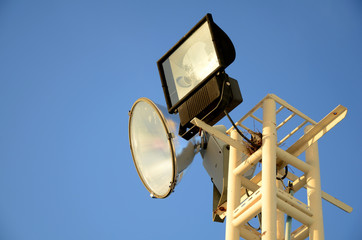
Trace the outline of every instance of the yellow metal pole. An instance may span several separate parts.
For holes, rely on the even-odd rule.
[[[263,128],[262,151],[262,184],[261,188],[262,190],[262,230],[261,232],[262,240],[276,240],[277,234],[277,201],[276,190],[277,192],[276,183],[276,150],[277,146],[276,123],[276,105],[275,101],[271,98],[266,98],[263,103]]]
[[[283,240],[284,238],[284,220],[285,219],[284,216],[285,215],[282,211],[278,210],[277,211],[277,240]],[[277,186],[278,188],[283,190],[283,185],[280,180],[276,180],[277,182]]]
[[[322,195],[321,186],[320,169],[319,160],[318,145],[315,141],[306,151],[306,162],[311,166],[311,170],[306,174],[306,182],[307,190],[308,204],[313,215],[313,223],[309,227],[309,239],[318,240],[324,240],[323,214],[322,207]],[[305,129],[305,133],[309,131],[312,127],[308,125]]]
[[[227,201],[227,205],[226,228],[226,235],[225,240],[238,240],[240,235],[238,228],[233,225],[234,216],[233,211],[238,207],[240,203],[241,193],[241,184],[240,175],[234,174],[233,171],[241,161],[242,156],[241,152],[231,145],[230,148],[229,162],[228,173],[228,178]],[[240,141],[241,137],[235,129],[230,134],[232,139]]]

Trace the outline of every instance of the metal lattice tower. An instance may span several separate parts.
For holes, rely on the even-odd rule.
[[[218,208],[218,214],[222,217],[226,217],[226,240],[247,239],[279,240],[286,239],[307,239],[320,240],[324,239],[322,198],[326,200],[347,212],[351,212],[352,208],[321,190],[321,186],[317,140],[319,139],[345,117],[347,109],[340,105],[320,121],[316,122],[286,102],[275,95],[269,94],[235,124],[248,132],[253,132],[244,124],[250,119],[262,125],[262,144],[260,148],[251,154],[242,140],[239,133],[232,127],[227,131],[227,135],[222,133],[198,119],[194,119],[193,123],[214,136],[222,140],[230,145],[230,150],[228,174],[227,202]],[[305,187],[307,191],[307,203],[302,202],[287,192],[276,178],[279,176],[286,176],[290,181],[294,193]],[[289,236],[285,236],[284,219],[285,214],[301,223],[300,227],[294,230]],[[262,170],[250,180],[244,177],[243,174],[260,162]],[[247,223],[261,212],[261,231],[251,228]],[[295,118],[302,119],[289,131],[283,132],[282,127],[291,122]],[[280,147],[288,140],[290,140],[300,132],[301,137],[284,150]],[[299,176],[290,172],[286,172],[286,165],[298,169]],[[277,122],[277,116],[283,111],[291,112]],[[305,161],[298,158],[305,151]],[[255,116],[258,111],[262,113],[262,117]]]

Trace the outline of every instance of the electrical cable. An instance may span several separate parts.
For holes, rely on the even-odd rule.
[[[209,113],[204,116],[201,120],[205,119],[207,117],[215,110],[219,107],[223,99],[223,97],[225,86],[226,85],[228,81],[227,80],[229,79],[224,79],[223,82],[224,80],[222,87],[220,95],[221,97],[216,106],[210,111],[209,112]]]
[[[250,193],[249,195],[248,190],[249,189],[245,188],[245,192],[248,198],[249,196],[250,198]]]
[[[228,81],[227,80],[229,79],[225,79],[224,78],[223,83],[220,95],[221,96],[218,102],[214,108],[210,111],[201,119],[199,120],[204,120],[206,118],[211,114],[219,107],[223,100],[223,97],[225,86],[226,85]],[[189,131],[189,129],[188,131],[186,127],[185,129],[185,132]],[[182,127],[180,124],[180,128]],[[201,130],[202,129],[198,130],[201,131]],[[227,76],[226,73],[225,75]],[[199,133],[200,135],[200,132]]]
[[[288,166],[289,165],[285,166],[285,172],[283,176],[281,178],[277,177],[277,180],[284,180],[288,174]]]
[[[239,130],[234,122],[229,115],[225,109],[224,111],[225,115],[226,115],[233,126],[238,133],[249,143],[255,148],[257,148],[259,147],[250,140]]]

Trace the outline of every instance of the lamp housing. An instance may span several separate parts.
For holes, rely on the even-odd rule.
[[[217,73],[223,72],[225,68],[233,62],[236,54],[235,49],[231,41],[224,31],[214,23],[211,13],[207,15],[203,18],[157,62],[162,85],[165,96],[167,106],[169,113],[176,113],[178,108],[183,103],[188,99],[207,83]]]
[[[179,135],[187,140],[191,138],[199,132],[199,128],[191,123],[191,120],[196,117],[202,120],[209,125],[213,125],[223,118],[225,115],[224,111],[229,112],[231,111],[243,101],[238,82],[224,73],[219,73],[214,76],[201,88],[193,95],[184,102],[178,109],[180,120]]]

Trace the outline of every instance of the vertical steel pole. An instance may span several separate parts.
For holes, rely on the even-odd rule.
[[[276,149],[277,145],[276,126],[276,104],[274,100],[270,98],[266,98],[263,103],[263,128],[262,151],[262,187],[261,185],[262,193],[262,230],[261,232],[262,240],[276,240],[277,233],[276,232],[277,211],[276,182]]]
[[[231,146],[230,147],[229,163],[228,170],[228,177],[227,200],[227,205],[226,228],[226,235],[225,240],[238,240],[240,237],[239,229],[233,226],[232,222],[234,218],[233,214],[234,210],[238,207],[240,203],[241,193],[241,181],[240,176],[234,174],[233,171],[237,166],[237,164],[241,162],[242,155],[240,151],[238,151],[235,147]],[[231,133],[231,138],[240,141],[241,137],[235,129]]]
[[[292,218],[291,216],[287,216],[286,220],[285,235],[285,240],[290,240],[291,238],[291,234],[292,222]],[[290,193],[293,197],[294,193],[293,189],[290,189]]]
[[[282,240],[284,239],[284,235],[285,231],[284,232],[285,226],[284,228],[285,220],[285,215],[283,211],[277,210],[277,240]],[[277,188],[282,189],[283,189],[283,185],[280,180],[276,180],[277,186]]]
[[[309,227],[309,239],[316,240],[324,240],[323,214],[322,207],[322,197],[320,171],[319,159],[318,146],[317,142],[314,142],[306,151],[306,162],[311,166],[311,170],[306,174],[307,179],[306,181],[308,201],[308,204],[313,215],[313,223]],[[313,127],[308,125],[305,129],[305,133]]]

